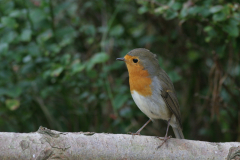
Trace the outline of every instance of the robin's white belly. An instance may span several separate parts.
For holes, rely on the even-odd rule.
[[[169,120],[170,116],[170,114],[169,110],[166,105],[163,99],[160,95],[154,99],[152,96],[147,96],[145,97],[139,94],[135,91],[132,91],[132,96],[136,104],[141,111],[151,119],[160,119]]]

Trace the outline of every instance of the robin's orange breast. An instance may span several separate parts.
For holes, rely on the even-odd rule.
[[[148,77],[143,77],[136,75],[130,75],[129,77],[129,81],[131,93],[135,90],[135,91],[139,92],[137,93],[143,96],[147,96],[152,95],[152,91],[150,86],[151,84],[151,79]]]
[[[128,70],[129,74],[129,81],[131,93],[133,93],[134,89],[139,94],[143,96],[148,96],[152,95],[152,90],[150,86],[152,82],[151,77],[150,79],[149,74],[147,70],[143,70],[145,69],[140,65],[134,65],[126,63],[127,65]]]

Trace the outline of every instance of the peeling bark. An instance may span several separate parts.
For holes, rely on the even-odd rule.
[[[213,143],[200,141],[184,140],[176,139],[172,138],[165,143],[161,148],[157,149],[157,147],[163,142],[159,138],[148,136],[136,136],[121,134],[110,134],[104,133],[82,132],[72,133],[64,132],[64,133],[47,129],[41,126],[38,131],[33,133],[0,133],[0,160],[54,160],[58,159],[65,160],[94,159],[155,159],[190,159],[188,160],[197,159],[236,159],[240,158],[240,143],[236,142],[220,143]]]

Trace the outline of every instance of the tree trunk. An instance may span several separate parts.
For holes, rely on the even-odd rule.
[[[114,134],[102,133],[82,132],[72,133],[64,132],[64,133],[55,131],[42,127],[40,127],[38,131],[33,133],[0,133],[0,160],[41,160],[62,159],[66,160],[93,159],[145,159],[182,159],[186,160],[199,159],[236,159],[240,157],[240,143],[236,142],[220,143],[213,143],[200,141],[184,140],[171,138],[161,147],[157,149],[162,142],[159,138],[148,136],[135,136],[124,134]]]

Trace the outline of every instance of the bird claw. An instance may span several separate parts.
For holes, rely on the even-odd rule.
[[[130,132],[127,133],[130,134],[131,134],[134,139],[134,136],[138,135],[138,136],[142,135],[138,132],[134,133]]]
[[[127,133],[130,134],[133,136],[138,135],[142,135],[138,132],[134,133],[130,132]]]
[[[171,134],[170,136],[162,138],[163,137],[157,137],[162,140],[163,140],[162,144],[157,147],[158,150],[166,141],[167,142],[168,139],[172,138]],[[166,142],[167,148],[168,146],[168,145]]]

